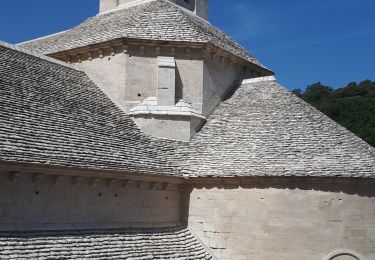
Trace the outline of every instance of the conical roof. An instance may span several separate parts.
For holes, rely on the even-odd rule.
[[[185,174],[201,177],[214,176],[218,177],[253,176],[342,177],[356,177],[375,178],[375,149],[371,146],[296,96],[289,92],[275,81],[260,81],[254,78],[253,83],[244,84],[236,91],[232,97],[222,103],[209,118],[207,123],[188,145],[179,147],[181,155],[181,167]]]

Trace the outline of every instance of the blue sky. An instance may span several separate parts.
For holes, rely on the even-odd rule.
[[[375,80],[375,0],[317,0],[313,1],[295,0],[230,0],[210,0],[210,21],[215,25],[225,31],[244,46],[264,64],[273,70],[281,83],[289,89],[300,88],[304,89],[307,85],[319,81],[334,87],[341,87],[352,81],[360,81],[366,79]],[[98,0],[25,0],[11,1],[1,2],[0,17],[0,40],[15,43],[68,29],[98,12]]]

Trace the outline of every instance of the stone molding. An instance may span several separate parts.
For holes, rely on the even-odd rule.
[[[58,178],[65,176],[75,178],[86,178],[94,180],[97,179],[101,179],[123,181],[129,181],[152,182],[161,183],[165,185],[168,184],[182,184],[186,183],[186,179],[181,176],[167,176],[157,175],[150,173],[150,174],[119,172],[121,171],[102,170],[62,167],[50,165],[43,165],[23,163],[0,162],[0,170],[8,173],[9,181],[16,183],[22,174],[31,174],[38,175],[39,179],[47,175],[55,176]],[[78,181],[76,179],[72,182]]]
[[[245,79],[242,81],[242,85],[249,84],[264,82],[271,81],[275,81],[277,80],[275,76],[269,76],[265,77],[259,77],[255,78]]]
[[[347,250],[338,250],[328,255],[324,260],[334,260],[337,258],[335,257],[345,256],[349,256],[353,257],[353,260],[362,260],[362,257],[357,253],[353,251]]]
[[[175,106],[161,106],[157,105],[157,99],[154,97],[147,98],[139,105],[130,110],[129,114],[130,116],[153,115],[183,116],[188,117],[192,117],[197,118],[203,120],[207,120],[207,118],[202,115],[196,110],[188,103],[181,99],[177,103]]]
[[[162,48],[170,48],[170,55],[176,57],[177,49],[185,49],[185,58],[190,60],[192,49],[198,49],[202,50],[201,58],[222,61],[221,64],[225,65],[241,67],[245,70],[253,71],[252,74],[263,75],[265,70],[256,65],[246,61],[210,44],[202,43],[171,42],[165,42],[145,40],[130,40],[118,39],[112,41],[95,44],[84,47],[69,50],[50,54],[48,55],[54,58],[63,61],[65,65],[69,66],[69,64],[90,60],[97,58],[103,58],[107,56],[113,56],[119,53],[126,53],[132,56],[139,55],[141,52],[140,47],[138,53],[129,53],[129,47],[132,46],[143,46],[143,48],[147,48],[151,47],[155,49],[155,57],[159,56]]]

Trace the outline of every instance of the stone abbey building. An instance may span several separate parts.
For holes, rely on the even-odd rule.
[[[272,72],[232,39],[208,22],[208,0],[100,0],[100,13],[70,30],[16,45],[0,43],[0,259],[143,259],[294,260],[375,260],[375,149],[298,98],[279,85]]]

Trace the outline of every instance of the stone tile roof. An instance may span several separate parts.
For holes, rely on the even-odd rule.
[[[34,56],[29,53],[25,53],[5,44],[0,44],[0,161],[26,163],[32,163],[49,165],[126,171],[132,173],[144,173],[170,175],[174,175],[178,173],[168,160],[168,152],[175,150],[173,142],[159,140],[148,137],[140,132],[132,120],[110,101],[104,93],[82,72],[74,69],[50,58]]]
[[[223,32],[213,26],[208,22],[189,11],[182,8],[166,0],[155,0],[150,2],[98,15],[87,20],[73,29],[61,33],[19,44],[24,48],[46,54],[55,53],[99,43],[121,38],[150,40],[195,43],[209,43],[250,62],[263,67],[257,59],[251,55],[241,46]]]
[[[0,258],[4,259],[108,259],[150,260],[155,259],[206,260],[213,259],[206,251],[200,242],[186,229],[166,229],[149,229],[99,230],[55,231],[31,232],[12,232],[8,233],[0,232]]]
[[[184,173],[193,176],[295,176],[366,177],[375,178],[375,149],[350,132],[333,121],[279,85],[276,81],[260,82],[253,81],[256,83],[242,85],[233,96],[221,104],[209,119],[207,123],[203,128],[186,147],[180,147],[181,157],[181,167]]]
[[[9,45],[0,44],[0,161],[58,166],[125,171],[131,173],[140,173],[183,176],[284,176],[375,177],[375,149],[307,104],[284,89],[274,81],[262,82],[258,80],[249,81],[238,89],[233,96],[221,104],[209,119],[201,132],[196,135],[190,143],[183,144],[178,142],[151,138],[141,133],[130,118],[108,99],[106,95],[82,72],[73,68],[68,65],[44,56],[35,56],[31,53],[22,52]]]

